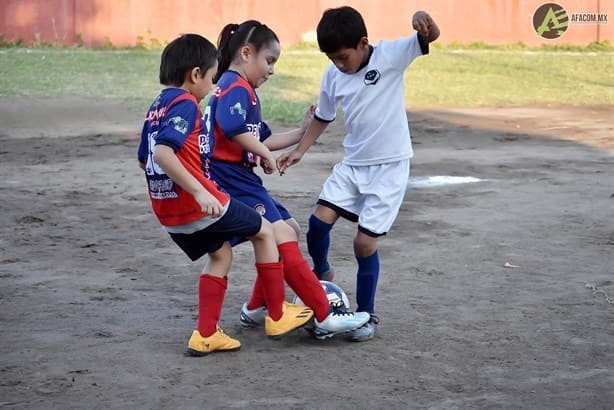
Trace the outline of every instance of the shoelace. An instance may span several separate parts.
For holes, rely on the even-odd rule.
[[[342,301],[338,301],[340,302],[331,303],[330,305],[332,309],[332,314],[335,316],[344,316],[348,315],[349,316],[354,314],[354,313],[348,310],[348,309]]]

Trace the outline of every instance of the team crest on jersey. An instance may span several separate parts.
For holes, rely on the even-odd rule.
[[[260,204],[256,204],[253,208],[256,212],[262,216],[264,216],[266,212],[266,208],[265,208],[264,204],[258,203]]]
[[[373,69],[368,71],[365,75],[364,79],[365,85],[375,85],[378,81],[379,80],[381,75],[379,71],[375,69]]]
[[[173,125],[174,129],[184,135],[188,132],[188,121],[179,116],[175,116],[169,120],[169,123]]]
[[[238,114],[242,116],[245,121],[246,118],[246,114],[247,114],[246,110],[242,107],[240,102],[237,102],[236,104],[230,107],[230,113],[231,115]]]

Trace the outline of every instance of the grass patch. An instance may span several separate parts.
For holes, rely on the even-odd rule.
[[[406,105],[412,108],[429,108],[463,106],[558,104],[583,105],[614,105],[614,53],[609,43],[603,42],[583,47],[548,47],[532,48],[519,44],[504,46],[490,46],[483,44],[434,46],[430,56],[418,58],[405,73]],[[143,112],[160,88],[158,77],[160,50],[147,50],[142,48],[96,50],[81,48],[42,47],[36,48],[9,47],[0,49],[0,97],[24,96],[45,97],[70,94],[99,98],[125,99]],[[270,121],[295,122],[300,120],[305,109],[317,100],[322,72],[329,62],[315,47],[302,46],[284,50],[275,70],[275,75],[258,91],[263,103],[264,118]]]

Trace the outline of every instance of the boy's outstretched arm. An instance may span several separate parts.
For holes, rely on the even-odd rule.
[[[413,14],[412,20],[412,25],[415,30],[429,43],[436,40],[439,36],[440,32],[439,28],[436,23],[431,16],[427,13],[423,11],[418,11]]]
[[[164,145],[156,145],[154,151],[154,159],[169,177],[183,189],[190,193],[200,205],[203,212],[210,216],[215,217],[220,216],[223,211],[223,205],[210,193],[205,188],[183,165],[179,160],[171,147]]]
[[[312,122],[296,148],[292,151],[282,154],[277,160],[277,167],[281,175],[283,175],[288,167],[293,165],[299,162],[304,154],[313,144],[326,128],[329,122],[319,121],[316,116]]]
[[[275,133],[271,135],[263,141],[263,144],[269,148],[269,150],[274,151],[289,147],[299,142],[309,126],[313,118],[316,106],[312,105],[305,113],[302,123],[300,128],[281,133]]]

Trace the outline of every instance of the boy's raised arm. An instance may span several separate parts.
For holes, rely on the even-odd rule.
[[[413,14],[412,20],[412,26],[424,39],[430,43],[434,41],[439,37],[440,33],[439,28],[433,18],[427,13],[423,11],[418,11]]]

